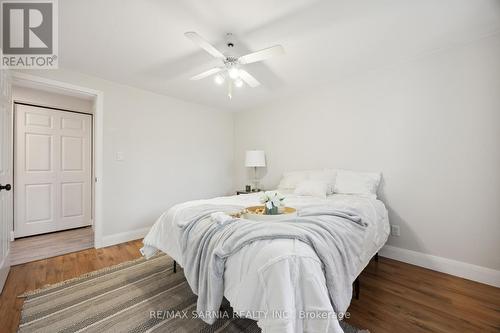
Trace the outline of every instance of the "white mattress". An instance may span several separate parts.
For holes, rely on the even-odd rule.
[[[290,312],[297,311],[333,311],[331,306],[326,288],[324,273],[321,263],[312,249],[304,243],[297,240],[284,239],[257,241],[245,247],[227,260],[224,276],[225,296],[230,302],[234,310],[249,318],[259,320],[258,325],[266,332],[292,332],[296,333],[306,331],[331,332],[342,332],[337,320],[308,320],[306,324],[298,319],[293,320],[288,317],[298,318]],[[357,207],[363,214],[363,220],[368,223],[359,269],[359,274],[385,243],[390,231],[387,211],[383,203],[376,199],[352,195],[332,195],[324,199],[309,197],[299,197],[287,193],[286,205],[300,209],[309,205],[327,204],[332,202],[349,207]],[[160,238],[155,243],[159,245],[159,249],[171,256],[182,266],[182,257],[178,241],[179,231],[178,227],[162,225],[166,229],[158,231],[155,236]],[[176,214],[181,208],[204,203],[250,206],[259,204],[258,193],[187,202],[176,206],[165,214]],[[284,311],[274,315],[270,315],[270,311]],[[287,318],[278,317],[285,312]],[[170,222],[175,218],[169,218]]]

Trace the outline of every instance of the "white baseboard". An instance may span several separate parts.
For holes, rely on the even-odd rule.
[[[150,229],[150,227],[146,227],[148,228],[143,228],[125,232],[115,234],[111,235],[104,235],[102,238],[102,242],[101,247],[105,247],[134,240],[144,238]]]
[[[497,287],[500,287],[500,271],[454,260],[423,253],[387,245],[379,251],[380,256],[404,262],[440,272],[445,273],[467,279]]]
[[[10,251],[9,249],[6,255],[0,263],[0,293],[2,292],[4,285],[10,270]]]

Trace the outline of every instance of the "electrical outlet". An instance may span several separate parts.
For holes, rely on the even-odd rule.
[[[391,234],[392,236],[399,237],[400,235],[400,226],[398,225],[391,225]]]

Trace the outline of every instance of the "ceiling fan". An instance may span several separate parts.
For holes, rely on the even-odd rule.
[[[226,34],[226,45],[229,51],[225,54],[220,51],[195,32],[186,32],[184,35],[211,55],[216,58],[221,60],[222,64],[201,73],[190,78],[190,80],[199,80],[214,75],[214,80],[216,84],[221,85],[227,81],[228,97],[230,100],[232,96],[233,85],[238,88],[242,87],[244,83],[253,88],[259,86],[260,82],[253,76],[243,69],[244,65],[257,62],[262,61],[274,56],[284,54],[284,49],[280,44],[238,57],[231,54],[231,50],[234,46],[233,37],[231,33]]]

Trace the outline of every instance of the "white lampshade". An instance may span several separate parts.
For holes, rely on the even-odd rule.
[[[265,156],[265,152],[261,150],[249,150],[251,151],[246,151],[245,166],[248,167],[265,167],[266,165]]]

